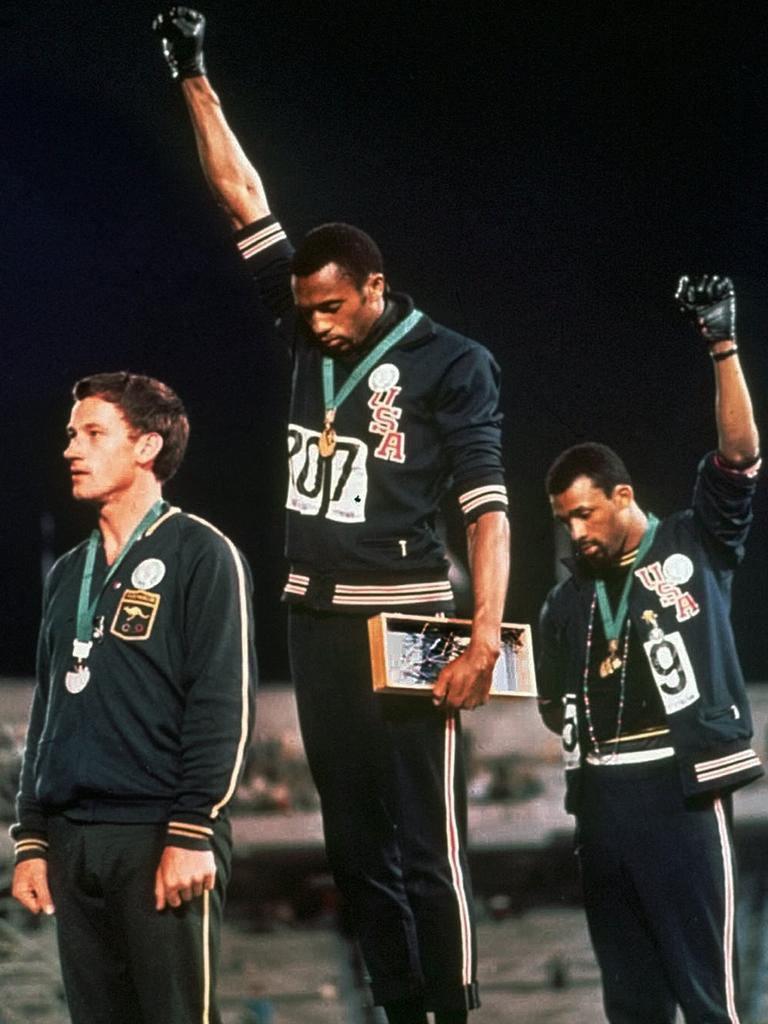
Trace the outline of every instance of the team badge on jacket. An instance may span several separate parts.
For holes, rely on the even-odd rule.
[[[150,637],[160,602],[160,595],[142,590],[126,590],[122,595],[110,628],[112,634],[128,641],[144,641]]]
[[[693,564],[687,555],[677,553],[668,557],[663,564],[657,561],[635,570],[635,575],[646,589],[656,593],[663,608],[674,606],[677,622],[684,622],[698,614],[700,610],[698,603],[690,592],[681,590],[680,584],[687,583],[693,574]]]

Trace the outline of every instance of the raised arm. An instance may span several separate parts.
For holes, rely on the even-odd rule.
[[[173,7],[155,18],[153,29],[162,41],[163,52],[173,78],[179,80],[195,134],[200,162],[207,182],[217,202],[224,210],[234,228],[239,229],[270,214],[268,201],[259,175],[245,154],[224,116],[219,98],[206,77],[203,53],[205,18],[201,13],[185,7]]]
[[[731,281],[728,277],[706,276],[691,278],[684,276],[680,281],[676,297],[684,313],[691,317],[709,347],[714,369],[716,386],[715,409],[719,454],[727,464],[736,467],[743,467],[755,462],[759,455],[759,437],[754,417],[750,395],[740,364],[736,339],[735,308],[735,292]]]

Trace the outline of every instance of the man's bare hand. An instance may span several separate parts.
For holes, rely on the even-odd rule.
[[[214,887],[216,872],[214,856],[211,851],[199,851],[169,846],[164,849],[155,877],[155,892],[156,908],[159,912],[169,906],[177,909],[184,902],[199,896],[206,890],[211,891]]]
[[[488,702],[493,670],[499,653],[499,646],[470,642],[465,651],[443,668],[433,688],[433,704],[452,710],[471,710]]]
[[[12,885],[12,896],[22,904],[26,909],[35,914],[42,912],[48,915],[53,915],[55,909],[48,885],[48,870],[47,861],[43,858],[34,858],[20,862],[14,869]]]

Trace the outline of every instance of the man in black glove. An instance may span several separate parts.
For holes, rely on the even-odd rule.
[[[561,453],[547,473],[547,490],[555,517],[568,529],[575,549],[571,577],[551,590],[540,623],[538,680],[541,712],[546,725],[563,736],[568,810],[575,814],[584,898],[592,942],[601,969],[607,1018],[613,1024],[673,1024],[678,1005],[689,1023],[735,1024],[737,1017],[734,868],[731,829],[731,792],[764,774],[751,744],[751,716],[729,619],[732,575],[744,554],[759,463],[759,439],[736,345],[734,289],[728,277],[682,277],[675,299],[708,345],[715,375],[718,448],[700,462],[691,508],[658,521],[635,502],[631,479],[618,454],[603,445],[582,443]]]
[[[434,1010],[438,1024],[460,1024],[478,1003],[473,908],[465,845],[466,803],[458,711],[485,703],[498,650],[508,571],[507,499],[501,462],[498,368],[485,348],[429,320],[408,297],[388,291],[378,247],[363,231],[345,224],[324,225],[310,233],[295,252],[271,212],[261,180],[230,129],[203,69],[203,16],[177,6],[154,21],[172,76],[180,81],[207,181],[237,232],[235,238],[262,297],[289,338],[294,364],[288,447],[287,552],[291,565],[283,599],[290,602],[289,647],[304,745],[321,798],[327,851],[337,884],[350,903],[376,1003],[384,1005],[390,1024],[426,1024],[426,1013]],[[435,513],[450,477],[466,524],[475,599],[472,638],[467,650],[441,672],[429,700],[372,693],[366,619],[383,610],[427,614],[450,612],[453,599],[444,549],[434,530]]]

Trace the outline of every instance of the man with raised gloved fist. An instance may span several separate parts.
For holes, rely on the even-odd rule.
[[[678,1006],[689,1024],[737,1024],[734,867],[731,828],[731,792],[764,774],[751,743],[751,715],[729,618],[732,575],[743,556],[759,464],[759,440],[736,343],[734,289],[728,277],[682,277],[675,299],[709,346],[715,377],[718,447],[701,461],[690,508],[659,520],[636,504],[629,474],[619,456],[605,445],[582,443],[561,453],[547,473],[547,490],[554,514],[569,532],[575,550],[569,578],[551,591],[542,611],[539,642],[540,711],[547,726],[562,735],[566,774],[566,808],[575,814],[584,898],[591,938],[602,974],[606,1015],[612,1024],[673,1024]]]
[[[290,603],[289,646],[303,741],[321,800],[327,851],[337,884],[350,903],[376,1003],[384,1005],[390,1024],[425,1024],[430,1010],[439,1024],[461,1024],[478,1004],[473,906],[465,844],[466,804],[459,712],[486,703],[498,651],[508,572],[507,500],[501,458],[498,368],[485,348],[431,321],[405,296],[388,290],[379,249],[367,234],[347,224],[327,224],[310,232],[296,252],[270,210],[262,182],[228,125],[202,66],[203,15],[175,6],[154,21],[173,77],[180,81],[207,181],[236,231],[235,240],[261,295],[290,342],[294,368],[288,437],[287,554],[291,564],[283,598]],[[444,549],[434,529],[435,513],[450,481],[466,523],[475,603],[471,642],[464,653],[442,671],[428,699],[372,693],[366,619],[379,612],[451,613],[453,597]]]

